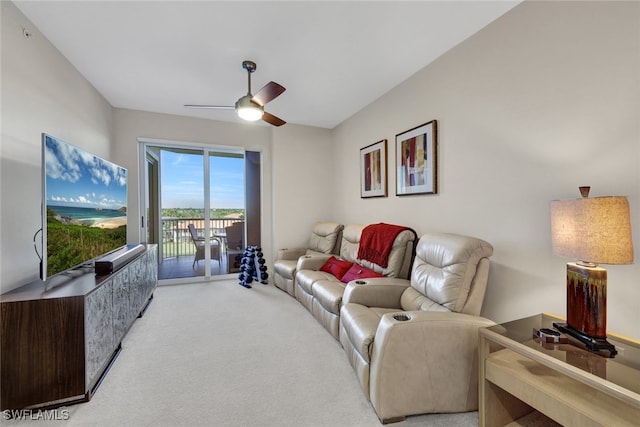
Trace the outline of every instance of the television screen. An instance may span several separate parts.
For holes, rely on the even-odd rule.
[[[46,278],[78,266],[126,245],[127,205],[127,170],[124,168],[44,133],[42,138],[43,168],[43,234],[42,279]]]

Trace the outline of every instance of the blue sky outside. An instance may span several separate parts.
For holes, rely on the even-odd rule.
[[[74,146],[67,144],[45,134],[45,153],[44,157],[46,176],[46,201],[48,205],[53,205],[86,208],[96,208],[116,210],[127,206],[127,173],[126,169],[93,155]]]
[[[162,208],[189,208],[204,209],[204,187],[203,154],[167,151],[169,150],[161,150],[161,186]],[[210,155],[210,174],[211,208],[231,208],[244,209],[244,158],[239,158]]]

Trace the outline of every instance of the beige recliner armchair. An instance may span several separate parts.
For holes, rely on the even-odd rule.
[[[489,243],[476,238],[444,233],[429,233],[422,236],[418,243],[410,280],[378,278],[349,283],[344,293],[340,325],[340,341],[366,395],[369,399],[382,423],[400,421],[409,415],[428,413],[466,412],[478,409],[477,355],[478,328],[495,324],[479,316],[484,298],[493,248]]]
[[[280,249],[276,257],[273,267],[274,273],[274,282],[277,287],[285,291],[292,296],[295,296],[294,284],[297,263],[299,258],[306,255],[317,255],[338,254],[344,226],[341,224],[333,222],[318,222],[313,227],[307,248]]]

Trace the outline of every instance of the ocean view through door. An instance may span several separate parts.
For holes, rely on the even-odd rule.
[[[148,192],[156,192],[157,212],[155,223],[152,215],[148,214],[147,236],[157,235],[159,250],[159,280],[171,281],[198,277],[203,279],[234,273],[234,259],[230,259],[231,254],[227,231],[240,230],[242,241],[245,233],[245,151],[225,148],[154,145],[147,143],[145,147],[146,156],[157,159],[157,189],[150,185],[144,185]],[[233,249],[243,242],[235,242]],[[154,200],[153,196],[141,200]],[[147,176],[148,183],[154,181]],[[158,229],[154,234],[151,229]]]

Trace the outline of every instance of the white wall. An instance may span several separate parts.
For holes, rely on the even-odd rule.
[[[104,158],[110,158],[110,145],[112,122],[111,106],[103,98],[11,2],[1,1],[1,49],[2,71],[0,162],[1,189],[0,198],[0,291],[4,292],[39,277],[39,262],[34,250],[33,235],[41,226],[41,133],[45,132]],[[23,35],[23,28],[31,32],[31,39],[26,39]]]
[[[387,221],[414,227],[419,234],[432,229],[482,237],[494,245],[493,263],[483,315],[500,322],[544,311],[565,314],[565,264],[568,260],[551,255],[549,205],[550,200],[579,197],[578,185],[591,185],[591,196],[628,195],[631,206],[636,252],[635,265],[608,267],[608,329],[640,339],[639,285],[640,219],[640,4],[636,2],[524,2],[334,129],[336,179],[335,216],[347,222]],[[435,118],[438,122],[439,158],[439,195],[395,197],[395,135]],[[389,197],[381,199],[358,199],[358,149],[384,138],[389,140]]]
[[[273,228],[278,231],[274,233],[274,249],[301,247],[307,246],[313,223],[320,221],[340,221],[333,217],[333,209],[335,188],[333,184],[334,166],[333,146],[331,142],[331,130],[288,124],[277,130],[273,144]]]

